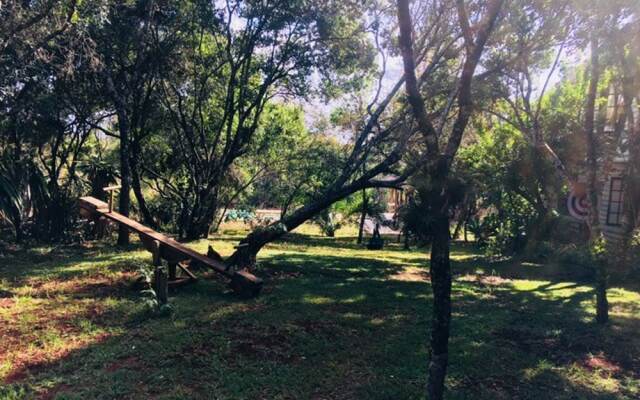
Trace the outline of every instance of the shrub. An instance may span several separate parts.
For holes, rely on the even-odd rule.
[[[225,221],[228,222],[241,221],[247,223],[252,220],[256,218],[256,215],[252,211],[243,209],[232,209],[228,210],[225,216]]]
[[[559,249],[556,253],[556,258],[558,262],[562,264],[573,265],[577,265],[587,267],[591,267],[593,263],[592,255],[590,250],[588,246],[584,245],[569,244]]]
[[[180,215],[180,204],[173,200],[174,199],[161,196],[155,196],[147,201],[147,207],[163,231],[174,232],[178,232],[179,223],[178,219]]]
[[[634,233],[629,244],[628,254],[629,256],[628,260],[632,271],[640,272],[640,229],[637,229]]]
[[[328,210],[323,210],[315,219],[315,221],[320,228],[323,233],[328,237],[335,237],[336,231],[342,227],[344,221],[335,213]]]
[[[558,255],[557,254],[556,246],[552,243],[548,241],[532,241],[527,244],[526,256],[534,260],[545,261]]]

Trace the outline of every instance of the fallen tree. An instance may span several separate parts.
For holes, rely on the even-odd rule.
[[[349,153],[335,178],[306,204],[288,213],[280,221],[256,229],[240,241],[240,246],[226,261],[232,267],[239,268],[250,267],[255,263],[257,255],[265,245],[276,240],[312,218],[333,204],[366,188],[399,188],[404,181],[416,171],[418,164],[410,161],[411,148],[417,139],[417,129],[409,116],[406,104],[400,100],[399,94],[405,82],[404,74],[394,84],[385,96],[381,97],[379,88],[373,95],[359,128],[353,137]],[[417,40],[424,45],[416,55],[416,60],[424,62],[424,69],[417,79],[418,84],[432,84],[439,79],[438,71],[448,71],[450,61],[456,58],[461,50],[460,46],[455,44],[460,37],[452,32],[445,11],[441,8],[435,10],[431,18],[433,25],[424,31]],[[379,77],[380,83],[385,77],[384,66]]]

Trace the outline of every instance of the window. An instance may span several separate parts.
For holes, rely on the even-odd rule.
[[[609,203],[608,201],[607,218],[606,223],[609,225],[617,226],[621,225],[621,222],[623,210],[622,204],[623,200],[623,182],[622,178],[618,177],[614,177],[610,180]]]

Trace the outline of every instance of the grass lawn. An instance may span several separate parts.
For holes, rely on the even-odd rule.
[[[155,316],[146,311],[140,293],[131,288],[140,265],[150,261],[150,255],[136,245],[125,251],[103,242],[70,247],[31,249],[0,257],[0,399],[421,399],[425,382],[431,299],[425,250],[405,251],[395,244],[382,251],[366,251],[355,245],[351,230],[334,239],[320,237],[311,227],[303,227],[302,231],[264,249],[256,274],[266,279],[261,297],[251,300],[237,300],[220,280],[211,277],[172,293],[173,315]],[[454,246],[454,311],[447,399],[640,399],[640,295],[637,289],[614,288],[610,292],[612,322],[604,328],[594,325],[593,288],[588,284],[574,281],[572,272],[559,267],[522,263],[488,264],[473,248]],[[222,254],[229,254],[244,232],[229,226],[212,243]],[[204,253],[210,240],[190,244]]]

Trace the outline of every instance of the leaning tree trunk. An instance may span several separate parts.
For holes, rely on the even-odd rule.
[[[591,73],[590,77],[585,110],[585,123],[584,130],[587,149],[588,187],[588,194],[590,203],[589,216],[590,237],[589,244],[592,249],[599,245],[602,235],[599,218],[598,205],[598,186],[597,182],[598,162],[598,153],[597,155],[598,144],[595,132],[595,108],[600,72],[598,56],[598,46],[597,41],[594,37],[591,42]],[[608,321],[607,281],[608,277],[606,257],[601,256],[597,256],[593,259],[596,265],[596,322],[603,324]]]
[[[238,248],[226,261],[228,265],[238,268],[251,268],[255,264],[257,253],[267,244],[281,237],[309,220],[334,203],[345,198],[359,190],[367,187],[365,183],[361,183],[361,185],[355,185],[336,190],[329,191],[315,201],[290,213],[279,221],[266,227],[255,230],[241,240]]]
[[[239,268],[251,268],[255,264],[257,253],[267,244],[281,237],[288,232],[299,226],[332,204],[336,200],[332,200],[333,196],[325,196],[324,198],[307,206],[301,208],[286,216],[278,222],[262,229],[258,229],[252,232],[240,242],[238,249],[231,255],[227,261],[228,264]]]

